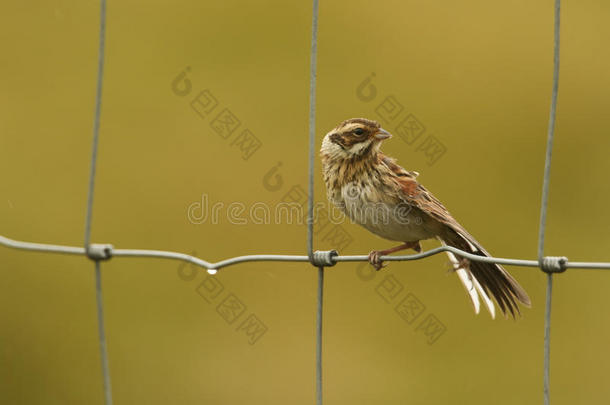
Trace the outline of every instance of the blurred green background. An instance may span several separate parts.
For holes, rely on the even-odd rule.
[[[232,224],[223,213],[215,223],[193,224],[187,216],[188,207],[206,195],[210,203],[277,204],[306,183],[311,2],[245,1],[108,2],[107,56],[92,240],[122,248],[163,249],[195,254],[210,261],[246,254],[267,253],[305,254],[306,228],[298,224]],[[432,166],[424,153],[396,136],[383,147],[407,169],[421,171],[420,180],[441,199],[457,219],[497,257],[535,258],[552,70],[552,2],[321,1],[319,31],[317,149],[324,134],[342,120],[352,117],[380,118],[376,108],[391,95],[422,125],[446,147],[446,153]],[[204,272],[166,260],[116,258],[102,264],[107,337],[115,404],[312,404],[314,399],[316,272],[309,264],[251,263],[225,269],[211,283]],[[530,294],[534,306],[518,322],[474,314],[461,285],[448,270],[447,258],[439,255],[418,262],[393,263],[377,275],[356,264],[339,264],[326,272],[324,327],[324,396],[327,404],[541,403],[542,399],[542,355],[545,275],[536,269],[508,268]],[[97,1],[6,1],[0,14],[0,233],[15,240],[82,245],[95,91],[99,6]],[[0,249],[0,402],[8,404],[99,404],[103,402],[92,263],[84,258]],[[594,0],[564,3],[562,11],[562,62],[546,253],[581,261],[609,261],[610,215],[608,208],[610,65],[607,49],[610,4]],[[610,394],[606,378],[610,356],[607,350],[610,273],[602,271],[575,270],[556,276],[553,300],[551,391],[553,404],[605,404]],[[392,245],[347,222],[342,254],[360,254]],[[240,127],[227,140],[213,131],[212,120],[225,107],[240,120]],[[410,293],[425,307],[419,318],[409,324],[396,313],[396,305]],[[205,88],[219,101],[215,110],[203,118],[189,104]],[[432,344],[418,324],[431,314],[446,328]],[[221,316],[223,299],[238,298],[244,313],[230,324]],[[247,160],[237,138],[247,127],[261,145]],[[172,90],[172,81],[188,67],[192,93],[181,97]],[[250,336],[239,326],[252,314],[266,326],[266,333]],[[357,95],[357,87],[372,74],[377,96],[368,102]],[[395,298],[384,295],[389,276],[404,287]],[[314,242],[318,250],[338,247],[321,231]],[[325,202],[320,167],[316,164],[316,201]],[[224,289],[208,303],[200,293],[211,286]]]

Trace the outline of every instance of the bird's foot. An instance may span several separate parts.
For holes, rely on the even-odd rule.
[[[369,253],[369,262],[377,271],[386,266],[379,257],[402,250],[407,249],[412,249],[419,254],[422,250],[422,248],[419,241],[414,241],[412,242],[406,242],[403,244],[396,247],[384,250],[378,251],[373,251]]]
[[[370,252],[368,256],[369,262],[374,268],[378,271],[384,267],[387,266],[381,261],[380,257],[385,253],[382,251],[375,251],[375,250]]]

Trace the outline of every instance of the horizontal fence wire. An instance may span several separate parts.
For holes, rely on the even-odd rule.
[[[310,262],[309,256],[301,255],[261,254],[238,256],[216,262],[212,262],[187,254],[170,251],[139,249],[115,249],[108,245],[95,245],[91,247],[101,246],[109,252],[109,257],[124,257],[161,258],[185,261],[209,270],[217,270],[238,264],[250,262]],[[422,259],[444,252],[451,252],[474,261],[526,267],[540,268],[539,260],[530,260],[479,256],[450,246],[440,246],[417,254],[409,255],[381,256],[380,259],[384,261],[410,261]],[[42,252],[86,256],[85,249],[81,247],[25,242],[11,239],[0,235],[0,245],[10,248]],[[576,262],[564,261],[563,269],[610,269],[610,262]],[[332,263],[349,262],[365,262],[369,261],[368,255],[339,255],[331,257]]]
[[[317,50],[318,0],[313,0],[310,77],[309,146],[309,156],[308,178],[309,182],[307,240],[307,255],[254,254],[234,257],[216,262],[212,262],[187,254],[170,251],[143,249],[115,249],[111,244],[90,244],[95,174],[100,125],[106,17],[106,0],[100,0],[100,27],[97,87],[92,148],[85,228],[85,247],[80,247],[20,241],[0,235],[0,245],[10,248],[36,252],[84,256],[95,261],[95,279],[98,314],[99,341],[101,354],[105,401],[107,405],[112,404],[112,398],[104,327],[100,261],[116,257],[157,258],[184,261],[208,270],[212,274],[221,269],[238,264],[253,262],[309,262],[318,268],[318,293],[316,331],[316,403],[322,405],[322,327],[324,268],[342,262],[369,262],[369,255],[338,255],[336,251],[318,252],[313,250],[314,153],[315,137],[316,66]],[[554,49],[553,82],[542,195],[537,260],[488,257],[480,256],[449,246],[442,246],[412,255],[380,256],[381,261],[406,261],[419,260],[445,252],[450,252],[473,261],[534,268],[539,268],[547,273],[547,286],[544,349],[544,404],[549,405],[550,314],[552,293],[552,273],[573,269],[610,269],[610,262],[569,261],[566,257],[544,257],[544,248],[552,150],[556,115],[559,67],[559,40],[560,0],[555,0]]]

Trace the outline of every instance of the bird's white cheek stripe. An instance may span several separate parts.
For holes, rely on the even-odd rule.
[[[358,143],[352,146],[349,150],[352,154],[358,154],[364,150],[370,145],[371,141],[369,140],[370,141]]]
[[[328,154],[331,159],[344,158],[349,157],[348,152],[338,145],[333,142],[329,139],[329,134],[324,139],[322,146],[324,153]]]

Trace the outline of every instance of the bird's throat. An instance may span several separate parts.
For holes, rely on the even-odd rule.
[[[358,182],[369,177],[371,174],[376,172],[376,166],[379,164],[378,159],[378,155],[376,151],[371,151],[361,155],[356,155],[349,157],[340,157],[332,158],[329,156],[323,157],[323,165],[324,177],[326,184],[329,189],[335,189],[340,188],[349,183]]]

